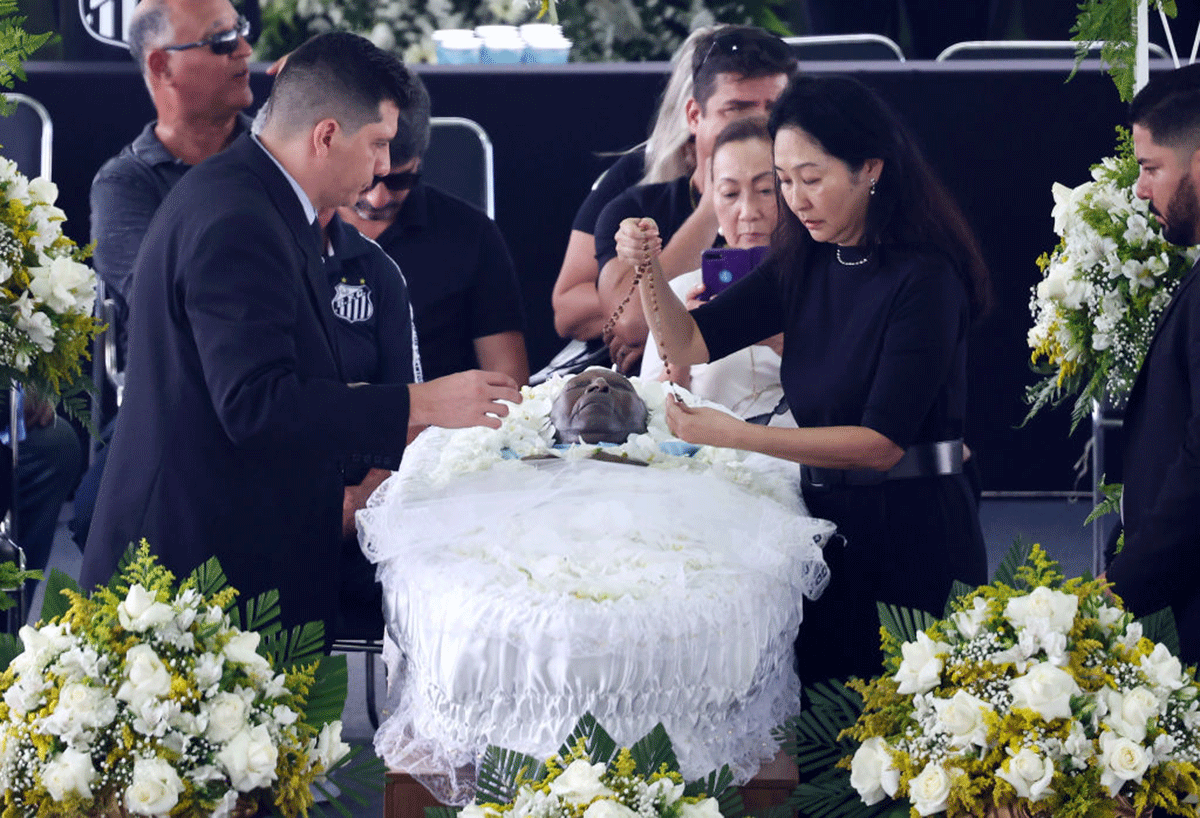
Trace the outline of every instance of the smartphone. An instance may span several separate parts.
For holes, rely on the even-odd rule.
[[[701,300],[708,300],[721,292],[755,268],[765,256],[769,248],[764,246],[745,249],[731,248],[713,248],[703,252],[701,265],[702,279],[705,289],[700,296]]]

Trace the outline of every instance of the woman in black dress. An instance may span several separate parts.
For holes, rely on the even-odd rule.
[[[988,304],[987,270],[964,218],[926,164],[904,126],[871,90],[848,78],[801,76],[791,82],[770,116],[781,214],[768,259],[719,298],[689,313],[671,291],[653,259],[661,245],[651,219],[626,219],[618,234],[619,251],[628,262],[642,265],[641,296],[651,329],[672,366],[708,362],[783,331],[781,382],[799,429],[756,426],[716,411],[669,405],[667,422],[683,440],[761,452],[800,462],[804,498],[812,514],[835,522],[846,543],[826,547],[833,580],[821,599],[807,607],[797,647],[802,680],[878,674],[881,664],[876,601],[941,612],[954,579],[975,584],[986,580],[986,556],[974,498],[962,471],[968,329]]]

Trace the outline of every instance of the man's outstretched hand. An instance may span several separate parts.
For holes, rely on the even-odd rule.
[[[499,401],[518,403],[522,400],[517,383],[506,374],[479,370],[471,370],[445,376],[429,382],[409,385],[410,401],[409,425],[428,425],[453,428],[481,425],[498,429],[502,418],[508,414],[508,407]]]

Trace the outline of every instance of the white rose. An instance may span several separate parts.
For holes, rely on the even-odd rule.
[[[125,791],[125,806],[132,814],[157,816],[166,814],[177,804],[179,795],[183,790],[183,783],[171,765],[165,760],[158,758],[139,758],[135,761],[131,783]]]
[[[978,634],[988,614],[988,603],[983,597],[974,597],[972,610],[966,611],[960,611],[951,615],[951,619],[956,628],[965,639],[972,639]]]
[[[899,773],[893,764],[889,745],[880,737],[872,737],[863,742],[852,757],[850,782],[864,803],[869,806],[879,802],[886,796],[894,796],[898,785]]]
[[[937,726],[950,736],[950,748],[961,749],[974,745],[982,748],[987,746],[987,727],[983,715],[994,710],[992,705],[965,691],[960,689],[949,699],[933,698],[933,705],[938,715]]]
[[[1044,623],[1048,630],[1061,633],[1069,631],[1073,623],[1078,606],[1078,597],[1073,594],[1067,594],[1044,587],[1038,587],[1030,594],[1010,599],[1006,604],[1004,615],[1016,628],[1035,627],[1035,623]],[[1034,628],[1040,633],[1046,631]]]
[[[31,199],[34,203],[50,205],[56,201],[58,193],[57,185],[47,178],[39,176],[31,180],[28,185],[28,191]]]
[[[604,799],[590,804],[583,814],[583,818],[638,818],[638,813],[616,801]]]
[[[164,696],[169,693],[171,680],[168,670],[150,646],[146,644],[139,644],[129,649],[125,656],[124,681],[117,690],[117,698],[137,706],[148,698]]]
[[[242,696],[232,692],[222,692],[213,698],[205,709],[207,717],[207,726],[204,732],[205,738],[215,743],[226,742],[243,729],[246,722],[246,702]]]
[[[1151,654],[1142,658],[1139,664],[1140,669],[1146,677],[1155,687],[1172,691],[1182,688],[1184,684],[1182,676],[1182,666],[1180,660],[1171,654],[1169,650],[1165,645],[1157,643]]]
[[[697,803],[686,803],[680,805],[679,818],[721,818],[718,801],[714,798],[707,798]]]
[[[42,770],[41,781],[46,790],[55,801],[61,801],[73,794],[88,798],[92,797],[91,784],[95,780],[96,772],[89,754],[68,748],[59,755],[51,759]]]
[[[156,596],[139,584],[135,584],[131,586],[125,599],[117,606],[118,618],[122,627],[132,632],[142,632],[171,620],[174,615],[170,606],[157,601]]]
[[[1053,790],[1049,786],[1055,771],[1053,764],[1030,748],[1024,748],[1018,753],[1014,754],[1010,747],[1008,751],[1009,757],[996,772],[996,776],[1010,783],[1017,792],[1019,797],[1035,802],[1053,794]]]
[[[61,687],[55,711],[44,719],[42,727],[46,733],[59,736],[69,744],[80,738],[81,731],[106,726],[117,716],[117,706],[115,700],[103,689],[76,682],[68,682]]]
[[[223,766],[230,778],[231,783],[239,792],[249,792],[257,788],[269,785],[276,777],[275,770],[279,752],[273,743],[265,725],[258,725],[248,730],[244,730],[232,738],[217,754],[217,761]]]
[[[315,757],[312,761],[321,772],[327,771],[350,751],[350,746],[341,740],[342,721],[333,721],[323,727],[318,736],[315,747]]]
[[[1106,687],[1103,693],[1108,709],[1108,714],[1104,721],[1118,734],[1139,743],[1146,739],[1147,721],[1159,714],[1159,700],[1151,690],[1143,686],[1139,686],[1123,693]]]
[[[661,808],[667,807],[675,803],[683,794],[685,787],[684,783],[677,783],[668,778],[661,778],[656,781],[645,785],[644,793],[649,802]]]
[[[260,636],[257,632],[247,631],[237,631],[224,648],[224,656],[230,661],[243,665],[247,673],[253,677],[258,677],[270,672],[270,663],[256,651],[260,641]]]
[[[16,317],[16,326],[29,337],[30,341],[44,352],[51,352],[54,348],[54,340],[55,330],[52,322],[48,315],[40,311],[35,310],[27,314],[19,311]],[[22,295],[22,299],[26,297],[27,293]]]
[[[1067,718],[1071,716],[1070,697],[1081,693],[1080,688],[1069,673],[1047,662],[1032,665],[1024,675],[1012,680],[1008,686],[1013,698],[1013,707],[1027,708],[1037,712],[1043,719]]]
[[[943,656],[949,652],[949,645],[931,640],[922,630],[917,635],[917,641],[905,643],[901,646],[902,660],[894,680],[899,683],[898,692],[902,694],[924,693],[936,687],[940,680],[940,674],[943,667]]]
[[[584,760],[576,759],[550,783],[549,792],[577,805],[587,804],[598,796],[610,796],[614,793],[600,780],[606,768],[604,763],[591,764]]]
[[[1111,796],[1115,796],[1126,781],[1139,781],[1149,766],[1150,756],[1147,750],[1130,739],[1105,731],[1100,736],[1101,750],[1100,754],[1102,766],[1101,784],[1107,787]]]
[[[945,811],[951,788],[951,776],[942,766],[933,762],[928,762],[920,774],[909,783],[910,797],[913,806],[922,817]]]

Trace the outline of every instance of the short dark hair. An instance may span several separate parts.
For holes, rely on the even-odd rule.
[[[326,118],[334,118],[347,133],[353,134],[366,124],[380,121],[379,105],[386,100],[402,106],[409,82],[403,63],[361,36],[345,32],[329,32],[313,37],[291,53],[275,81],[265,112],[268,125],[282,126],[285,131],[307,128]]]
[[[167,5],[159,0],[142,0],[134,10],[130,23],[127,42],[131,56],[143,74],[146,72],[146,55],[155,46],[169,38],[172,30],[172,23]]]
[[[952,262],[970,297],[973,316],[978,317],[988,310],[991,300],[989,274],[976,239],[955,201],[928,165],[908,128],[877,94],[855,79],[831,75],[794,77],[770,111],[769,128],[774,137],[782,128],[798,128],[818,143],[826,153],[846,163],[852,172],[860,171],[868,159],[881,159],[884,167],[869,199],[864,238],[867,245],[892,245],[939,252]],[[800,258],[812,239],[795,214],[781,202],[779,222],[772,240],[772,253],[781,258]]]
[[[1193,151],[1200,147],[1200,62],[1155,76],[1131,101],[1129,116],[1131,124],[1140,125],[1149,131],[1156,144],[1175,149],[1183,148]]]
[[[391,165],[394,167],[405,164],[413,159],[422,157],[429,146],[431,105],[429,94],[423,82],[411,66],[403,65],[405,80],[402,98],[397,102],[399,109],[397,132],[389,147]]]
[[[727,144],[732,143],[757,139],[768,143],[772,143],[772,137],[768,128],[767,119],[761,116],[753,116],[735,120],[724,127],[714,140],[711,155],[715,156],[720,148]]]
[[[780,38],[756,26],[722,26],[696,42],[693,57],[693,97],[703,109],[714,92],[719,74],[728,73],[747,79],[783,74],[790,77],[797,69],[797,60],[788,46]]]

